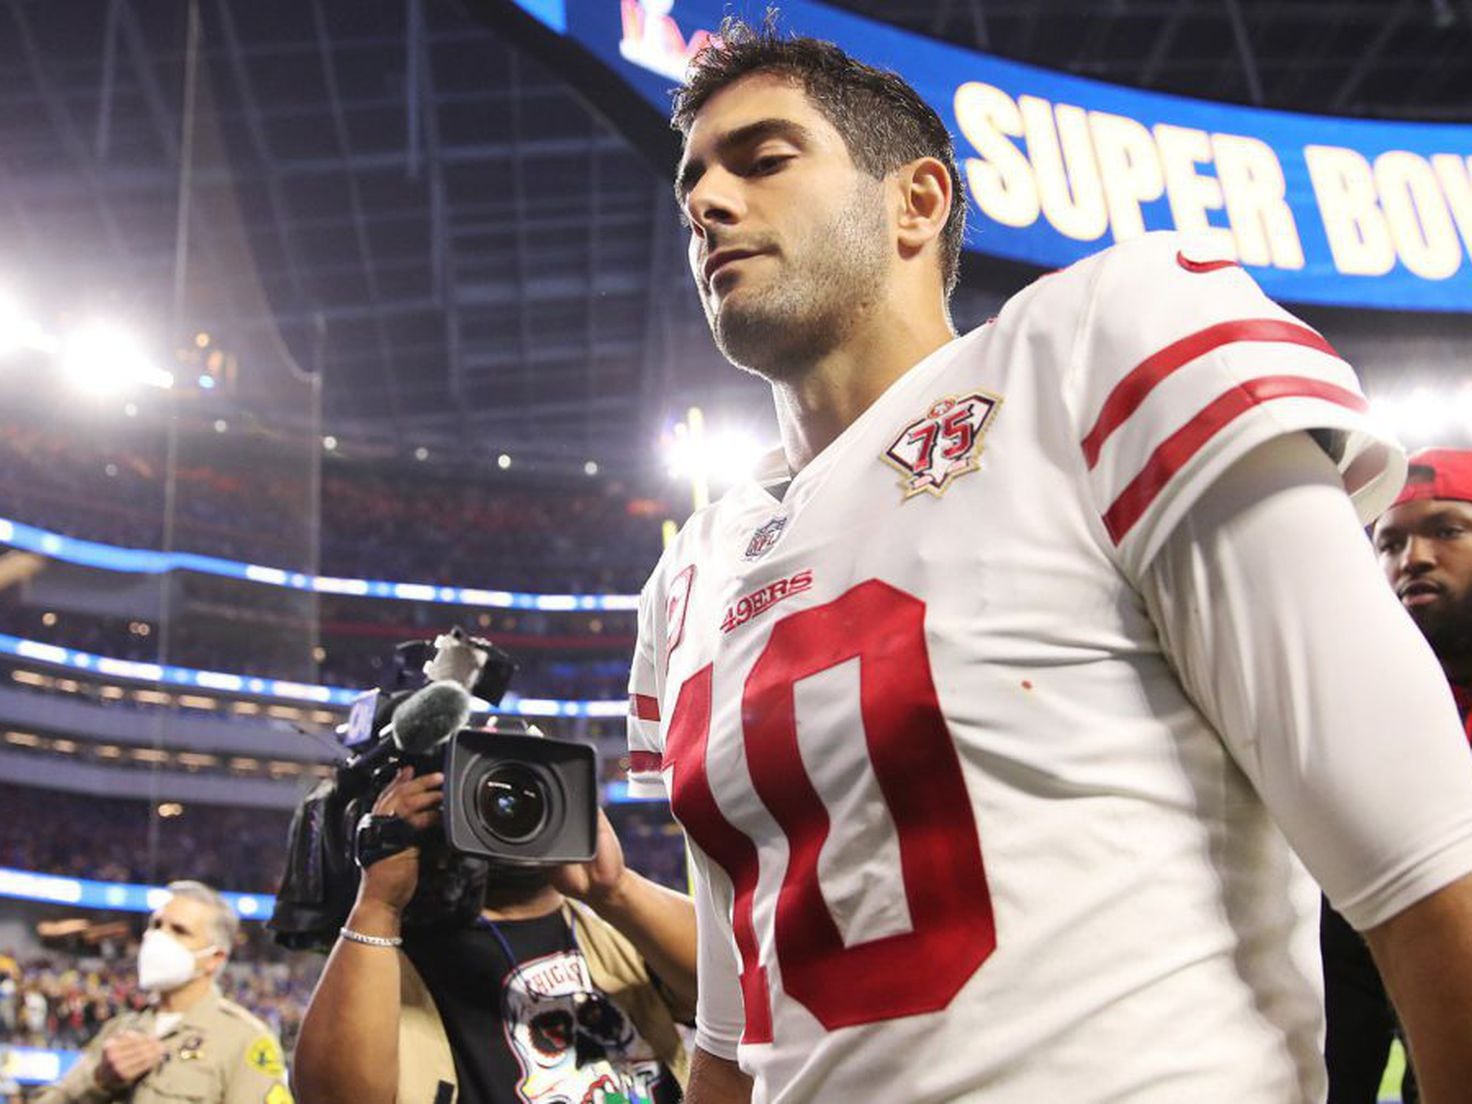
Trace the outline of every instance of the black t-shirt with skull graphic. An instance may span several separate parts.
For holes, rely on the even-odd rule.
[[[561,910],[540,918],[492,923],[482,918],[468,928],[406,931],[404,949],[422,976],[445,1025],[459,1081],[457,1104],[677,1104],[681,1097],[678,1085],[613,1001],[593,987],[586,963]]]

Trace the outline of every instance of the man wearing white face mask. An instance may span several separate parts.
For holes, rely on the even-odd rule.
[[[239,921],[218,893],[200,882],[172,882],[169,899],[151,916],[138,957],[139,987],[157,995],[153,1004],[141,1012],[122,1015],[106,1024],[68,1075],[42,1093],[36,1104],[100,1104],[117,1101],[148,1104],[186,1100],[203,1104],[293,1104],[286,1084],[283,1053],[276,1037],[260,1019],[221,996],[215,980],[227,961]]]

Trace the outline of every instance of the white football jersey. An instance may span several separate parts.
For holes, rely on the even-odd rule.
[[[1192,259],[1176,234],[1149,234],[1034,283],[987,325],[946,345],[906,373],[785,487],[785,471],[737,489],[687,522],[645,588],[631,689],[631,786],[637,795],[667,794],[694,848],[701,941],[699,1044],[755,1076],[754,1101],[1223,1102],[1296,1102],[1322,1093],[1316,891],[1215,730],[1190,702],[1168,663],[1135,584],[1176,523],[1228,465],[1271,437],[1310,429],[1335,459],[1366,519],[1385,505],[1405,472],[1399,450],[1375,437],[1353,372],[1317,333],[1265,298],[1240,267]]]

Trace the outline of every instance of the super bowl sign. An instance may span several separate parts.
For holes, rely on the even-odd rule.
[[[865,61],[903,73],[940,114],[955,135],[972,216],[966,246],[975,251],[1054,269],[1147,230],[1174,228],[1195,232],[1249,268],[1271,295],[1292,302],[1430,310],[1472,310],[1472,126],[1342,119],[1219,104],[1125,88],[1013,63],[895,29],[809,0],[779,3],[785,28],[833,40]],[[593,55],[643,107],[667,113],[671,88],[729,11],[760,22],[767,4],[740,0],[465,0],[477,12],[513,6],[533,16],[544,31]]]

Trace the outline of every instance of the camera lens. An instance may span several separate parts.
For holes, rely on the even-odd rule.
[[[503,763],[492,768],[480,782],[477,795],[477,807],[485,827],[500,840],[510,843],[520,843],[529,840],[541,830],[547,820],[548,794],[542,780],[528,767],[515,763]]]

